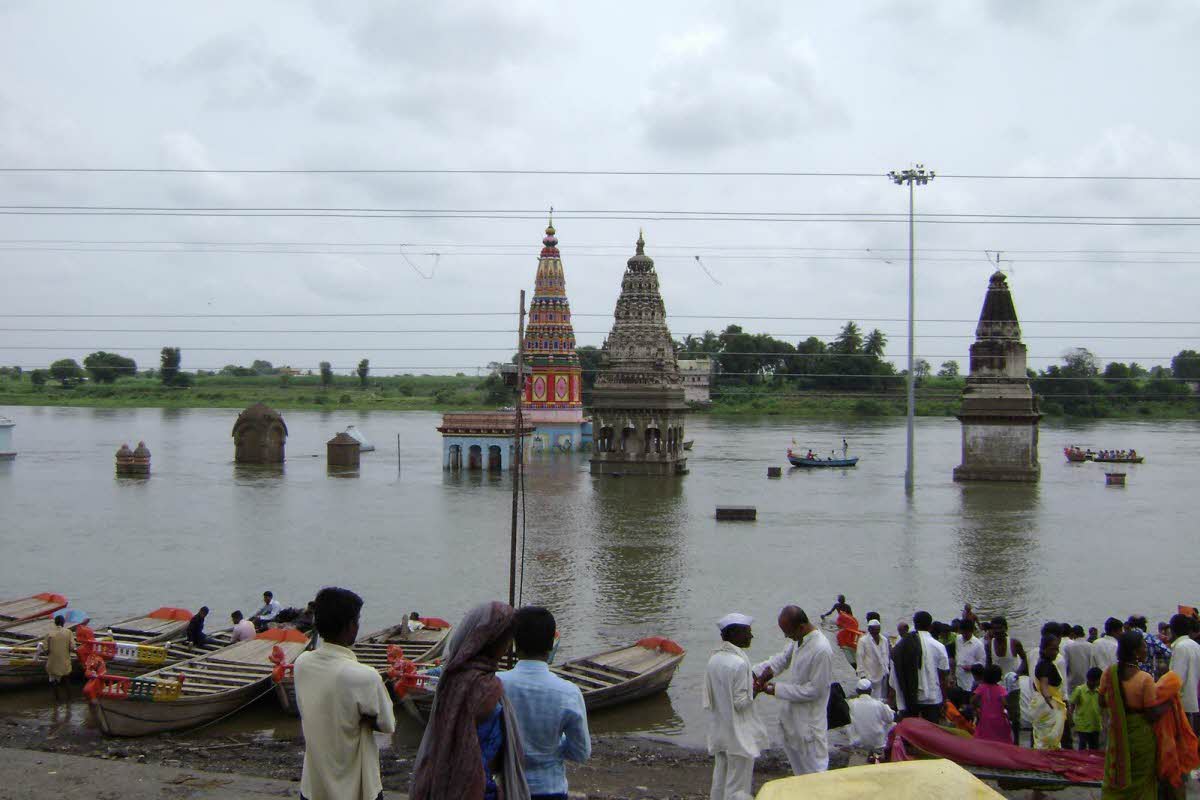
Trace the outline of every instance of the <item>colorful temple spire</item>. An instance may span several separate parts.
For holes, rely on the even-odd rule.
[[[551,218],[547,228],[538,262],[534,292],[525,333],[525,362],[530,371],[526,379],[523,401],[529,409],[581,409],[581,371],[566,290],[565,277],[555,229]]]

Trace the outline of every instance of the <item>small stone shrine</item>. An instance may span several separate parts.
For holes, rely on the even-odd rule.
[[[138,477],[150,475],[150,468],[151,454],[143,441],[139,441],[136,449],[132,450],[124,443],[116,453],[115,460],[115,468],[117,475]]]
[[[347,432],[340,432],[326,443],[327,447],[327,467],[337,469],[356,469],[360,468],[361,443]]]
[[[276,464],[284,462],[286,440],[288,432],[282,416],[275,410],[262,403],[256,403],[240,413],[233,427],[232,434],[235,444],[235,462],[241,464]]]
[[[976,341],[970,346],[970,370],[963,393],[959,418],[962,432],[962,463],[952,472],[955,481],[1004,481],[1035,482],[1039,480],[1038,442],[1040,413],[1026,371],[1026,347],[1021,341],[1021,332],[1013,300],[1005,276],[999,270],[991,276],[976,332]]]
[[[684,418],[687,408],[682,377],[677,363],[653,260],[644,253],[645,241],[640,233],[634,256],[628,260],[616,306],[614,324],[602,348],[600,370],[593,392],[593,454],[590,461],[591,474],[668,476],[687,473],[684,446]]]

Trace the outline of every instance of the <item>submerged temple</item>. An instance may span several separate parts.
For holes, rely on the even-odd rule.
[[[592,394],[594,443],[591,464],[591,474],[673,475],[687,472],[684,446],[684,417],[686,410],[682,375],[679,370],[653,260],[644,253],[644,238],[639,234],[635,254],[628,261],[615,311],[615,322],[602,348],[600,371]]]
[[[555,229],[552,220],[546,229],[537,269],[534,293],[530,309],[524,344],[526,373],[523,390],[523,421],[534,425],[532,444],[534,451],[552,447],[562,450],[575,450],[588,442],[588,429],[583,416],[580,360],[577,355],[569,301],[567,297],[564,272]]]
[[[1038,454],[1038,429],[1040,414],[1026,371],[1026,347],[1021,341],[1021,332],[1014,304],[1005,276],[998,271],[991,276],[976,332],[976,340],[970,347],[970,370],[963,393],[959,418],[962,430],[962,463],[952,472],[955,481],[1013,481],[1036,482],[1040,477]]]

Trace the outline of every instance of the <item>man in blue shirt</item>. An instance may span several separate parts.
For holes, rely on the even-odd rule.
[[[568,789],[563,759],[584,763],[590,756],[591,744],[584,701],[579,687],[549,672],[548,661],[553,647],[556,622],[551,612],[542,607],[526,606],[515,613],[513,634],[518,662],[512,671],[498,673],[508,701],[516,713],[516,720],[523,742],[526,777],[532,800],[566,800]]]

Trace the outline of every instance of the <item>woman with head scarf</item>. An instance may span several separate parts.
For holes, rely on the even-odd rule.
[[[449,641],[431,715],[418,752],[410,795],[413,800],[528,800],[529,792],[524,776],[522,751],[515,716],[505,706],[502,684],[496,675],[500,659],[509,649],[514,611],[508,604],[493,602],[474,607],[454,629]]]

